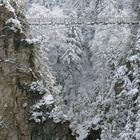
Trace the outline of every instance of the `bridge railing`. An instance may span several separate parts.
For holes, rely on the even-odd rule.
[[[138,21],[137,17],[97,17],[99,18],[95,17],[87,18],[81,17],[77,18],[69,17],[46,17],[44,18],[27,18],[27,19],[30,25],[31,24],[43,24],[50,25],[59,24],[63,25],[74,24],[98,24],[102,23],[109,24],[114,24],[118,23],[123,24],[139,24],[139,19]]]

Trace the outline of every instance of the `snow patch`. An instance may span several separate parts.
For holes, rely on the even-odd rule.
[[[40,42],[37,38],[33,38],[31,39],[28,38],[24,40],[29,44],[35,44]]]
[[[17,19],[11,18],[6,21],[6,25],[10,25],[10,29],[14,31],[15,32],[17,32],[19,29],[21,33],[22,31],[22,25],[21,25],[19,20]]]

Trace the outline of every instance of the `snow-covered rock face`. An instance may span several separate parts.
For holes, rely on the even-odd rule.
[[[14,3],[11,0],[10,3],[3,0],[1,4],[0,2],[0,139],[2,140],[6,139],[7,140],[18,140],[20,139],[29,140],[29,131],[27,122],[27,112],[28,114],[27,108],[29,108],[29,106],[27,106],[28,100],[26,95],[26,91],[27,85],[31,83],[33,79],[33,75],[29,72],[29,68],[31,70],[30,64],[31,60],[32,46],[22,40],[26,38],[26,34],[23,30],[23,22],[26,22],[24,18],[23,17],[22,21],[18,20],[20,17],[20,20],[22,15],[21,12],[19,17],[18,13],[19,7]],[[5,2],[7,3],[2,3]]]
[[[32,26],[34,35],[38,38],[41,44],[42,52],[42,58],[44,65],[46,65],[54,77],[56,82],[54,88],[54,90],[52,94],[54,107],[49,117],[53,117],[55,123],[69,121],[70,123],[69,127],[72,131],[73,135],[77,135],[77,140],[82,140],[88,136],[91,129],[98,131],[102,130],[102,135],[94,138],[94,139],[98,138],[104,140],[124,140],[125,134],[129,137],[128,132],[129,130],[121,132],[122,129],[128,128],[129,123],[125,127],[125,123],[121,119],[127,120],[125,113],[119,113],[120,105],[118,108],[114,105],[125,103],[129,100],[125,96],[126,102],[121,100],[116,94],[123,93],[116,85],[120,83],[117,80],[116,75],[122,76],[121,78],[126,82],[132,86],[126,74],[127,72],[127,67],[119,65],[125,61],[128,51],[132,46],[132,30],[130,25],[102,25],[100,24],[93,27],[71,27],[67,28],[64,26]],[[95,15],[98,17],[110,16],[115,17],[122,16],[120,17],[136,16],[136,13],[134,12],[132,0],[92,0],[86,1],[70,0],[58,2],[59,3],[45,0],[47,1],[30,1],[34,4],[30,5],[26,15],[29,17],[58,17],[63,17],[73,15],[80,15],[88,16]],[[131,56],[129,61],[135,61],[136,56]],[[119,119],[120,127],[118,126],[115,114]],[[40,103],[39,101],[36,105],[37,108]],[[33,113],[33,117],[35,118],[36,114]],[[136,94],[135,90],[131,91]],[[47,94],[46,96],[52,96]],[[41,115],[39,114],[41,120]],[[131,109],[126,107],[124,108]],[[121,126],[121,122],[123,122]]]

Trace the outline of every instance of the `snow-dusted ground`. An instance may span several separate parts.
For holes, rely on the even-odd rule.
[[[68,120],[70,123],[69,127],[70,127],[74,135],[78,134],[77,140],[83,140],[88,134],[91,128],[97,130],[100,128],[102,129],[102,134],[101,136],[102,140],[133,140],[133,136],[138,140],[140,139],[138,133],[140,128],[138,126],[135,133],[131,128],[129,121],[131,122],[130,115],[131,107],[126,106],[129,101],[127,97],[124,97],[123,92],[129,96],[130,93],[127,86],[131,85],[132,93],[136,94],[138,91],[134,90],[132,84],[127,75],[129,70],[124,64],[129,51],[133,45],[131,40],[132,34],[131,35],[132,29],[130,25],[96,25],[93,27],[85,27],[87,26],[77,27],[53,26],[31,26],[34,37],[39,40],[41,47],[42,62],[52,74],[55,80],[54,92],[46,94],[33,108],[39,108],[42,104],[48,106],[51,102],[55,106],[50,115],[54,120],[56,122],[64,122]],[[62,3],[62,1],[58,3],[53,1],[52,3],[46,0],[44,7],[43,1],[30,3],[27,10],[27,18],[46,17],[60,17],[74,16],[79,14],[85,16],[95,14],[99,17],[110,16],[137,16],[133,10],[131,0],[112,0],[100,1],[98,0],[86,2],[81,4],[81,2],[72,0],[71,2],[67,1]],[[33,111],[33,118],[38,122],[45,120],[38,120],[38,115],[40,119],[43,112],[37,112]],[[124,88],[124,91],[118,88],[116,92],[116,86],[124,77],[126,84],[120,83],[120,88]],[[130,57],[129,61],[134,61],[138,58],[139,62],[139,57],[137,54]],[[134,70],[138,69],[137,74],[139,69],[135,66]],[[83,10],[83,5],[86,6]],[[44,72],[47,69],[43,68]],[[129,114],[130,116],[124,116]],[[123,101],[123,96],[125,100]]]

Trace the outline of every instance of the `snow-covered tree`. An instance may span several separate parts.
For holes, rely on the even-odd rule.
[[[50,115],[56,123],[60,122],[69,121],[70,125],[69,126],[75,136],[76,134],[78,140],[82,140],[86,138],[90,132],[90,130],[101,131],[101,140],[128,140],[139,139],[139,109],[139,99],[138,95],[139,91],[139,52],[138,48],[140,43],[139,38],[139,31],[137,35],[137,41],[135,45],[131,43],[131,30],[129,25],[109,25],[99,24],[91,27],[84,26],[80,27],[56,26],[58,25],[50,26],[32,26],[39,40],[41,44],[43,64],[48,67],[42,71],[44,71],[48,68],[55,78],[54,89],[59,90],[59,92],[53,92],[53,99],[54,107]],[[61,13],[61,17],[70,17],[68,16],[76,17],[80,16],[85,17],[92,17],[94,16],[101,17],[112,16],[110,17],[125,16],[134,15],[135,13],[132,8],[132,1],[130,0],[87,0],[78,0],[52,1],[46,0],[32,5],[28,11],[28,17],[43,17],[52,16],[58,17]],[[41,9],[39,14],[35,13]],[[44,117],[39,111],[38,116],[42,115]],[[38,104],[44,103],[42,100]],[[38,114],[35,113],[34,116]]]

